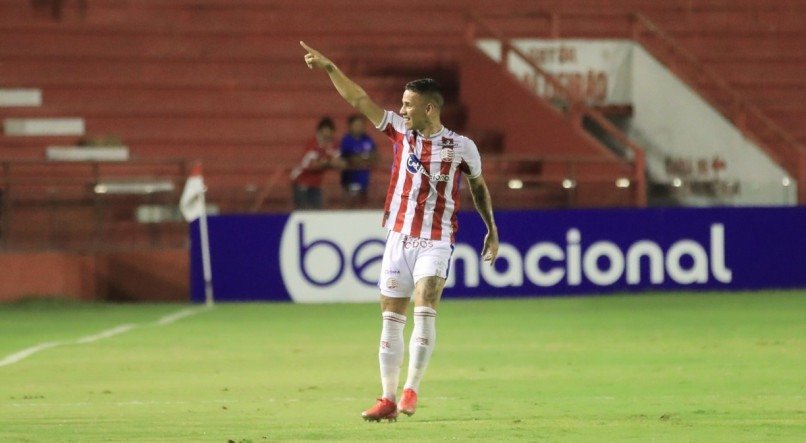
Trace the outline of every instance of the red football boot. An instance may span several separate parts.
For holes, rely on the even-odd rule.
[[[378,422],[384,419],[391,421],[396,421],[398,415],[397,410],[397,405],[391,400],[384,398],[379,398],[376,404],[371,408],[361,413],[364,420]]]
[[[409,416],[413,415],[415,413],[417,402],[417,396],[416,392],[412,389],[404,389],[403,392],[402,397],[398,405],[398,411]]]

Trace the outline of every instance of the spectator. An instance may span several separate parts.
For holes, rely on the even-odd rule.
[[[315,137],[308,142],[301,162],[291,172],[293,195],[295,209],[322,209],[323,202],[321,186],[325,171],[330,168],[344,168],[344,163],[339,157],[339,152],[335,149],[334,142],[335,126],[332,119],[324,116],[318,123]]]
[[[347,167],[341,174],[341,183],[344,189],[348,208],[359,205],[364,205],[367,201],[370,178],[370,170],[377,161],[377,155],[375,143],[366,133],[365,120],[361,114],[354,114],[348,118],[348,131],[341,140],[340,150],[342,158],[345,162]]]

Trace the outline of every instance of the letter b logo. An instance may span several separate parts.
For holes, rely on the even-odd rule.
[[[383,231],[378,224],[378,214],[374,211],[356,211],[347,213],[296,212],[291,214],[284,228],[280,243],[279,260],[284,287],[295,302],[313,302],[374,301],[377,296],[377,284],[383,252]]]
[[[318,286],[324,286],[332,284],[341,278],[344,272],[345,259],[344,254],[337,244],[332,241],[325,239],[319,239],[307,244],[305,238],[305,226],[302,222],[298,224],[299,246],[299,266],[303,276],[307,280],[311,283]],[[314,274],[313,276],[309,270],[309,266],[313,268]],[[332,273],[332,277],[328,277],[326,273]],[[310,256],[311,260],[306,261]],[[327,263],[332,260],[332,264]]]

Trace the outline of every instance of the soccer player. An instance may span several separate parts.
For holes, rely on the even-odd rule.
[[[436,335],[435,323],[438,305],[447,276],[457,228],[456,212],[459,208],[459,181],[462,173],[466,173],[474,204],[487,228],[482,254],[484,260],[493,263],[498,251],[498,234],[489,193],[481,172],[481,162],[477,147],[471,140],[444,127],[440,120],[440,112],[444,104],[442,95],[436,82],[430,79],[415,80],[406,85],[399,114],[384,110],[371,100],[363,89],[341,72],[337,66],[320,52],[300,42],[306,52],[304,59],[309,68],[325,70],[339,94],[392,140],[394,147],[394,158],[384,211],[383,224],[389,231],[386,242],[379,282],[382,317],[379,358],[383,394],[376,404],[362,413],[365,420],[396,420],[399,412],[410,416],[415,412],[419,387],[434,348]],[[406,382],[398,404],[396,398],[404,352],[403,328],[412,291],[414,295],[414,326],[409,345],[409,364]]]

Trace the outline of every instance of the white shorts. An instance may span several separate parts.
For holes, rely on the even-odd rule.
[[[416,282],[425,277],[435,276],[447,278],[450,266],[450,261],[454,247],[449,241],[423,239],[409,236],[394,231],[390,231],[387,238],[382,263],[382,267],[378,285],[382,295],[395,298],[411,297]]]

